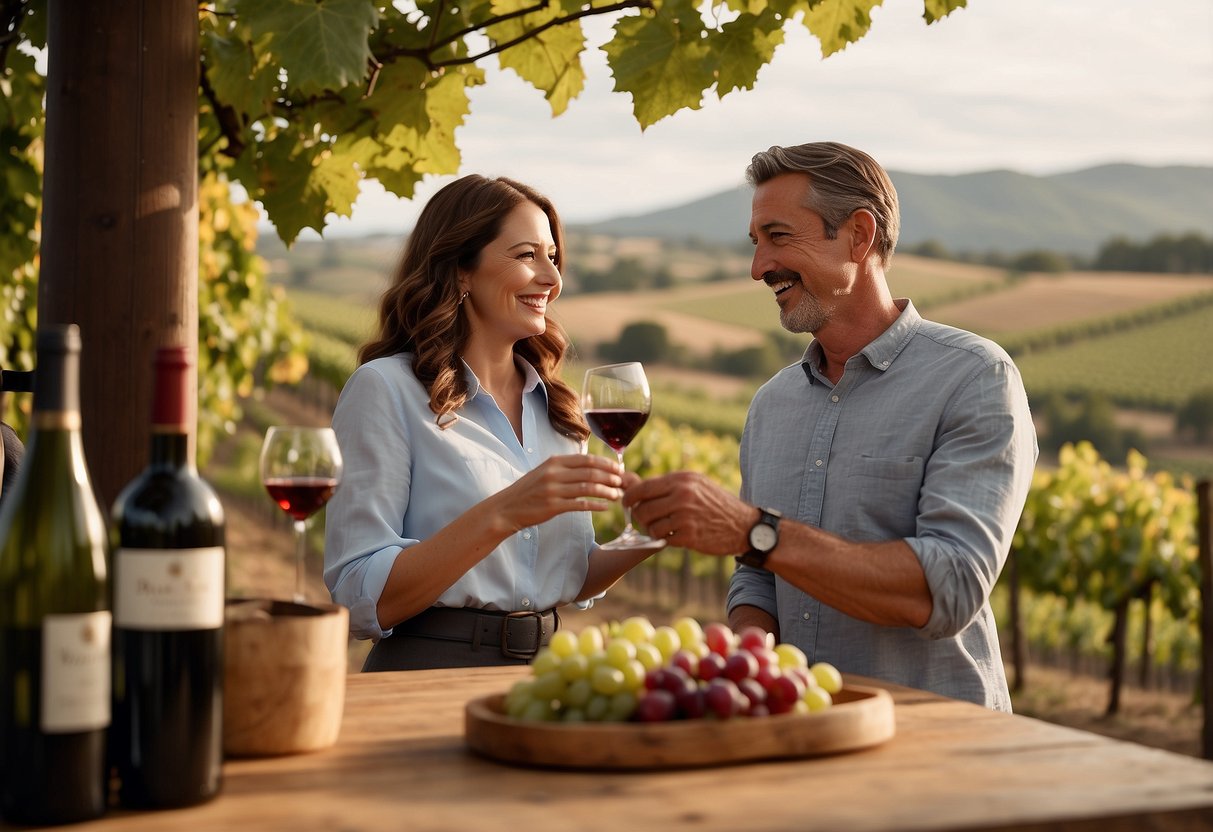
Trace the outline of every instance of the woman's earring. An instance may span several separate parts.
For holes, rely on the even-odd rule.
[[[457,305],[461,306],[466,298],[469,296],[469,292],[465,290],[459,298]]]

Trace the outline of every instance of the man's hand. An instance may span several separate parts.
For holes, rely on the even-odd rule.
[[[748,532],[759,516],[759,511],[728,492],[703,475],[691,472],[678,472],[646,480],[627,488],[623,498],[624,505],[631,507],[634,519],[638,520],[653,537],[665,537],[674,545],[713,555],[736,555],[749,549]]]

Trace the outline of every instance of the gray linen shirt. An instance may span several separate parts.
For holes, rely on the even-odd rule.
[[[1011,706],[989,595],[1003,567],[1030,485],[1037,454],[1036,436],[1018,368],[998,345],[971,333],[922,319],[911,302],[897,300],[903,312],[892,326],[848,361],[837,386],[820,373],[821,347],[814,340],[801,363],[783,369],[760,389],[752,402],[741,444],[742,499],[854,541],[905,540],[921,562],[933,600],[932,615],[922,629],[887,627],[860,621],[826,605],[765,570],[740,566],[732,581],[727,607],[753,604],[779,620],[781,638],[802,648],[812,661],[828,661],[843,671],[865,675],[1008,711]]]

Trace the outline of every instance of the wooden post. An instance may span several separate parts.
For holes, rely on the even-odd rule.
[[[104,3],[49,0],[44,195],[38,318],[45,323],[77,322],[83,338],[81,398],[85,447],[93,482],[103,508],[108,508],[120,489],[147,462],[153,351],[159,346],[176,342],[196,350],[198,326],[197,287],[198,231],[197,174],[198,6],[196,0],[114,0]]]
[[[1126,643],[1129,606],[1133,596],[1127,596],[1115,605],[1113,630],[1109,637],[1109,642],[1112,646],[1113,655],[1109,672],[1110,693],[1105,716],[1114,716],[1119,712],[1126,660]]]
[[[1200,682],[1203,711],[1202,750],[1204,758],[1213,760],[1213,483],[1205,479],[1197,484],[1198,524],[1198,549],[1201,595],[1200,633],[1201,637],[1201,673]]]
[[[1155,640],[1153,626],[1153,600],[1156,581],[1148,581],[1143,588],[1140,598],[1144,606],[1143,615],[1143,626],[1141,644],[1141,657],[1139,671],[1139,685],[1143,690],[1150,687],[1153,674],[1153,661],[1155,645]]]

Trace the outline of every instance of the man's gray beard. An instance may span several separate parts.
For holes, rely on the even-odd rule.
[[[802,285],[801,289],[804,293],[801,301],[796,306],[781,308],[780,313],[781,325],[788,331],[794,333],[812,333],[823,326],[829,319],[829,314],[816,298],[806,292]]]

